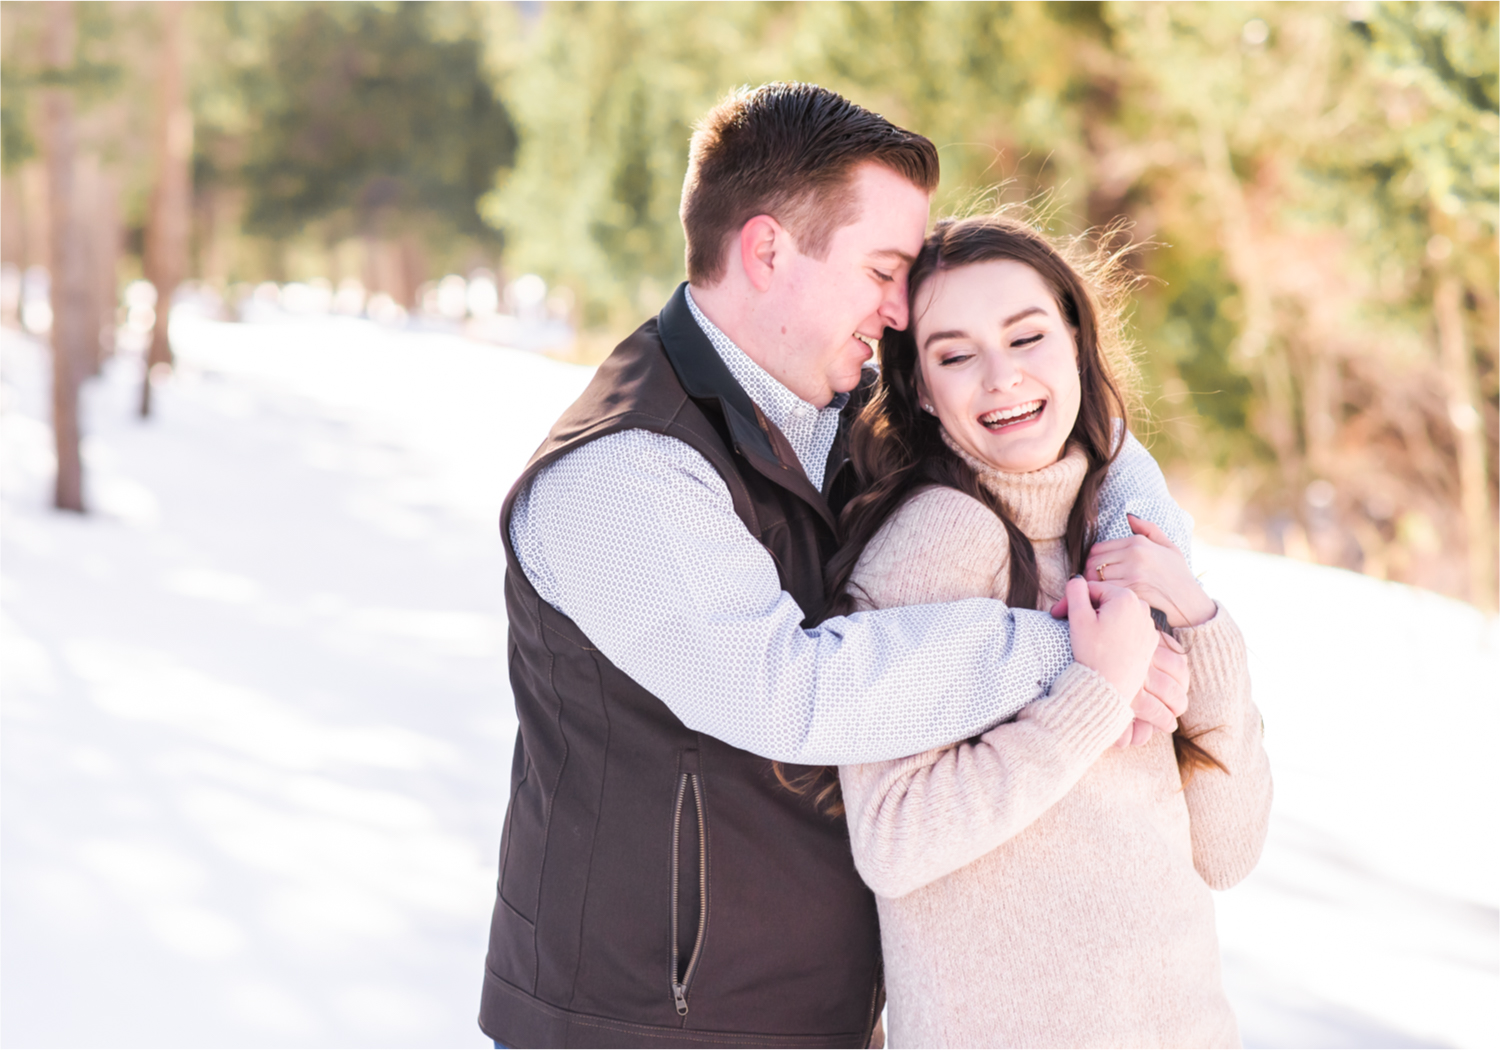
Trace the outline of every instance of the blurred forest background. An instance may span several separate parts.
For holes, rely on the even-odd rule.
[[[151,377],[171,368],[167,302],[239,317],[258,307],[365,315],[390,325],[446,325],[591,364],[663,302],[683,270],[677,206],[692,121],[735,84],[813,79],[934,139],[945,171],[934,214],[1009,201],[1041,201],[1053,233],[1075,234],[1125,218],[1151,247],[1136,259],[1146,282],[1135,317],[1148,414],[1141,429],[1207,536],[1433,588],[1494,610],[1496,599],[1500,107],[1496,3],[152,3],[0,3],[0,103],[4,320],[52,339],[59,507],[83,511],[76,391],[112,352],[142,357],[141,414],[150,415]]]

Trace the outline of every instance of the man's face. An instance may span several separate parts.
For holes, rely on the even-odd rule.
[[[794,251],[776,263],[786,283],[780,287],[783,312],[778,368],[771,369],[796,395],[821,408],[837,394],[856,388],[863,364],[874,355],[870,344],[879,340],[885,328],[903,329],[909,321],[906,294],[908,271],[923,243],[929,212],[929,194],[888,168],[868,162],[856,169],[853,179],[858,219],[834,232],[826,260],[820,261]]]

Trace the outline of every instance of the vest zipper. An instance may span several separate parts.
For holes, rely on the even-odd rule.
[[[688,1014],[687,992],[698,963],[705,934],[707,911],[707,871],[705,862],[706,844],[706,828],[701,787],[698,773],[681,773],[679,779],[674,808],[671,865],[671,985],[675,1007],[680,1017]],[[679,934],[680,840],[683,804],[689,785],[692,789],[697,818],[699,853],[699,914],[694,946],[685,970],[680,970]]]
[[[864,1044],[868,1048],[874,1043],[875,1029],[880,1020],[884,996],[883,971],[883,960],[878,960],[877,965]],[[888,1040],[888,1033],[883,1033],[883,1043]]]

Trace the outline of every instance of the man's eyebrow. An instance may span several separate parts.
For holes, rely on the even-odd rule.
[[[896,248],[888,248],[871,252],[871,257],[894,257],[909,265],[915,262],[915,256]]]

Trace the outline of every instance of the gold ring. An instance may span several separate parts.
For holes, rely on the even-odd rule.
[[[1102,574],[1104,568],[1112,563],[1104,562],[1102,563],[1098,563],[1095,567],[1095,572],[1100,582],[1104,582],[1104,578]]]

